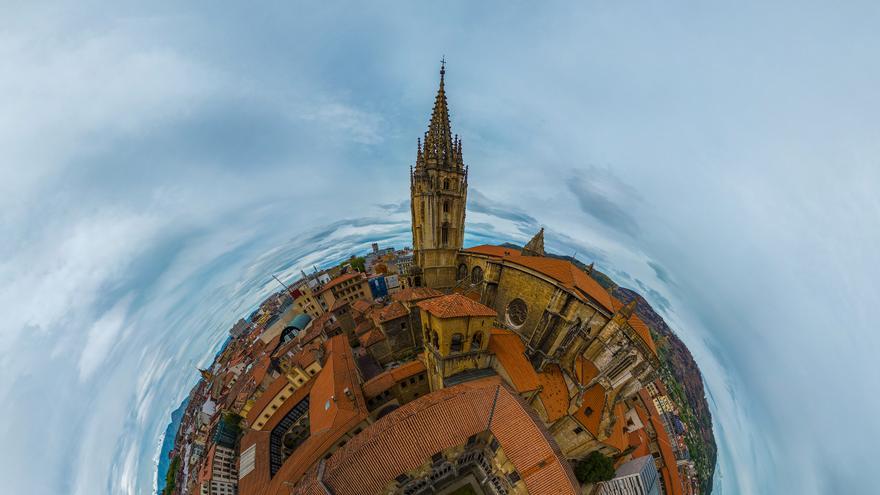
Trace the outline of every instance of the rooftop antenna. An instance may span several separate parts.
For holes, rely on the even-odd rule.
[[[290,288],[281,281],[278,277],[273,274],[272,276],[287,292],[291,299],[295,300],[295,299],[292,292]]]

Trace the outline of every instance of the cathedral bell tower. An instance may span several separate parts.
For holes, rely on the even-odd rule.
[[[410,275],[410,285],[423,286],[439,289],[451,289],[456,283],[456,260],[463,243],[467,187],[467,167],[463,164],[461,139],[452,135],[444,85],[445,63],[441,63],[440,81],[429,126],[423,140],[419,140],[415,166],[411,168],[411,203],[414,265]]]

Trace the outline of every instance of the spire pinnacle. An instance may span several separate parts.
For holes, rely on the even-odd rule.
[[[542,227],[538,233],[529,241],[523,249],[522,254],[526,256],[545,256],[544,245],[544,228]]]
[[[422,162],[417,162],[417,166],[460,169],[464,167],[463,161],[460,151],[461,147],[460,140],[452,136],[449,113],[445,91],[445,56],[441,60],[439,88],[436,95],[428,130],[425,135],[422,151]]]

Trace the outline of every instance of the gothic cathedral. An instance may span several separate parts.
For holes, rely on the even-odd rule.
[[[467,168],[463,162],[461,140],[452,134],[444,86],[445,65],[441,65],[439,86],[428,130],[419,142],[415,167],[411,169],[411,204],[414,257],[414,268],[411,279],[411,285],[432,287],[440,290],[452,288],[456,283],[457,256],[463,244],[467,190]]]

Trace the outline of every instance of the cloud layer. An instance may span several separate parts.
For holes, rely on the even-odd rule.
[[[675,2],[520,5],[459,2],[440,8],[380,2],[366,7],[156,3],[135,7],[91,3],[7,6],[0,20],[0,230],[0,377],[0,400],[13,407],[0,429],[0,477],[9,493],[151,493],[161,435],[173,410],[197,379],[195,368],[211,360],[230,325],[276,288],[269,274],[291,278],[304,268],[345,257],[375,242],[409,244],[408,170],[433,101],[440,55],[449,59],[447,81],[454,131],[463,136],[470,186],[467,242],[524,242],[543,225],[549,249],[596,265],[649,297],[691,348],[705,375],[720,447],[717,489],[722,493],[869,493],[873,488],[871,439],[877,438],[880,339],[870,309],[880,297],[880,186],[878,8],[874,3],[743,2],[705,7]]]

